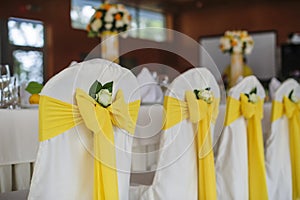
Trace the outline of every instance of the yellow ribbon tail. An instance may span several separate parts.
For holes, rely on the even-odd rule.
[[[289,120],[290,140],[290,151],[292,170],[293,192],[293,199],[296,200],[300,199],[300,116],[295,115],[290,119]]]
[[[210,123],[215,121],[216,117],[218,113],[218,107],[219,99],[214,99],[213,103],[209,104],[202,100],[197,100],[195,94],[191,91],[186,91],[185,95],[186,101],[182,101],[173,97],[166,96],[164,102],[164,108],[166,111],[164,128],[162,129],[166,130],[174,126],[184,120],[188,119],[192,124],[197,125],[196,138],[196,150],[197,154],[198,174],[198,198],[202,200],[203,199],[215,200],[217,198],[216,191],[216,183],[214,162],[214,158],[211,139],[210,128]]]
[[[266,174],[264,156],[263,137],[261,124],[261,120],[263,116],[263,101],[259,99],[256,103],[249,102],[248,98],[245,94],[241,94],[240,100],[228,96],[228,104],[226,110],[226,114],[225,125],[228,126],[240,117],[243,116],[247,121],[248,125],[247,123],[248,163],[249,191],[249,199],[252,200],[258,200],[256,199],[264,200],[268,199],[268,195],[266,179]]]
[[[285,113],[288,118],[288,122],[290,141],[290,156],[291,160],[292,176],[293,199],[294,200],[299,200],[300,198],[300,102],[296,103],[291,101],[290,99],[285,96],[283,100]]]
[[[252,200],[258,200],[256,199],[266,200],[268,199],[268,195],[266,179],[266,175],[264,157],[264,149],[263,144],[262,129],[260,119],[254,117],[248,120],[247,134],[248,148],[248,159],[249,193],[249,199]]]
[[[210,122],[207,118],[205,118],[199,122],[198,132],[197,136],[198,158],[198,191],[199,189],[198,195],[198,199],[201,200],[205,199],[210,200],[217,200],[216,183],[215,169],[214,160],[214,156],[213,151],[210,130],[209,132],[210,128],[209,126]]]

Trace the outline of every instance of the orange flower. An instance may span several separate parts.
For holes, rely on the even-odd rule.
[[[87,31],[90,32],[91,28],[90,24],[88,24],[86,28]]]
[[[100,19],[102,16],[102,12],[98,11],[97,11],[95,15],[96,20],[97,19]]]
[[[128,20],[131,21],[131,15],[128,15]]]
[[[234,40],[231,41],[231,46],[236,46],[237,44],[238,43]]]
[[[122,16],[121,18],[121,14],[116,14],[115,16],[115,20],[121,20]]]
[[[222,44],[220,44],[220,49],[223,50],[224,48]]]
[[[109,10],[111,6],[110,4],[104,4],[103,7],[105,10]]]

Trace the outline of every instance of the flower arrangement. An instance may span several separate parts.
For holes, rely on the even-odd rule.
[[[254,104],[258,102],[259,98],[257,94],[257,89],[255,86],[249,93],[248,95],[247,93],[245,94],[248,98],[248,102],[253,103]]]
[[[89,90],[89,95],[93,98],[102,106],[106,108],[112,104],[112,93],[113,83],[112,81],[107,83],[103,85],[98,81],[96,80],[92,85]]]
[[[208,88],[197,90],[196,88],[194,91],[195,94],[197,99],[200,99],[204,101],[209,104],[211,104],[213,101],[213,93],[209,87]]]
[[[127,9],[126,9],[124,5],[120,4],[114,4],[104,3],[98,8],[96,10],[94,14],[91,18],[89,23],[87,26],[88,36],[91,37],[99,37],[106,32],[112,33],[116,32],[117,33],[123,32],[129,29],[130,28],[131,16]]]
[[[252,51],[254,44],[254,42],[252,38],[248,33],[247,31],[226,31],[223,37],[221,37],[220,42],[220,48],[223,53],[227,53],[232,54],[236,53],[245,55],[246,54],[250,54]]]

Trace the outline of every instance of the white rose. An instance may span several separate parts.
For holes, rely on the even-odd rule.
[[[231,31],[226,31],[225,34],[225,36],[232,36],[233,35]]]
[[[290,98],[292,102],[297,103],[299,100],[295,94],[293,92]]]
[[[252,103],[256,103],[258,100],[258,96],[254,93],[253,93],[249,95],[249,101]]]
[[[113,22],[114,18],[112,13],[111,12],[107,12],[104,19],[105,22]]]
[[[112,15],[118,12],[118,9],[114,6],[110,8],[107,13]]]
[[[117,4],[117,9],[120,11],[125,11],[125,7],[121,4]]]
[[[108,89],[101,89],[96,95],[96,101],[98,102],[105,107],[109,106],[112,102],[112,95],[109,91]]]
[[[245,49],[245,54],[250,54],[252,52],[253,46],[251,45],[247,45]]]
[[[108,30],[112,28],[112,24],[111,23],[107,23],[105,26],[106,29]]]
[[[116,20],[116,27],[119,28],[123,26],[124,24],[122,20],[118,20],[117,22]]]
[[[222,45],[223,50],[229,50],[231,48],[230,39],[227,37],[222,37],[220,42]]]
[[[213,96],[212,91],[208,90],[200,90],[197,95],[199,99],[201,99],[210,104],[211,102],[212,104],[212,98]]]
[[[96,21],[95,19],[91,25],[91,29],[96,32],[98,32],[98,30],[102,25],[102,21],[100,19],[96,19]]]

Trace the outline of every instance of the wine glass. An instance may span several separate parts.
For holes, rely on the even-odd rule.
[[[0,107],[5,107],[6,103],[5,97],[5,93],[4,90],[6,89],[10,82],[10,72],[9,65],[2,65],[1,63],[0,68],[0,89],[1,91],[0,96],[1,94],[0,101]]]

